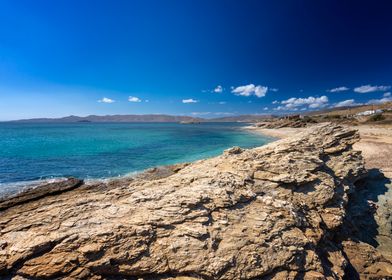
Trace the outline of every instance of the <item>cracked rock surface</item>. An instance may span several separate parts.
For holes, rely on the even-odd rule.
[[[0,211],[0,277],[19,279],[292,279],[297,277],[307,279],[340,279],[356,273],[365,279],[380,279],[392,274],[392,264],[370,245],[357,240],[338,240],[337,236],[346,223],[346,208],[351,193],[355,191],[354,183],[366,173],[360,153],[351,149],[358,138],[357,132],[349,128],[328,124],[315,127],[294,137],[278,141],[262,147],[246,150],[235,148],[227,150],[220,156],[187,164],[146,171],[132,179],[114,180],[106,183],[84,184],[71,179],[74,187],[66,187],[55,192],[33,196],[26,200],[12,199],[18,203],[8,204]],[[357,248],[370,258],[364,259],[354,252]]]

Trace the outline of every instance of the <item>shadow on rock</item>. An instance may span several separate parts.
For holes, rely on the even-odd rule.
[[[383,215],[383,209],[379,209],[379,204],[380,197],[384,196],[389,190],[388,186],[391,182],[379,169],[370,169],[366,177],[361,179],[355,183],[355,191],[349,194],[350,198],[346,210],[347,215],[341,229],[335,237],[342,246],[344,256],[348,260],[348,264],[345,270],[345,279],[360,279],[360,275],[365,275],[373,279],[382,279],[392,266],[391,261],[387,259],[374,248],[380,247],[378,237],[386,231],[385,226],[388,222],[389,215],[384,215],[386,221],[381,221],[379,217]],[[372,266],[378,261],[377,267]]]
[[[349,202],[347,206],[348,226],[350,228],[346,229],[351,231],[350,237],[369,244],[376,248],[379,244],[376,239],[376,237],[379,233],[379,225],[375,219],[375,215],[378,207],[377,203],[380,195],[384,195],[388,190],[387,185],[391,183],[390,179],[386,178],[380,170],[376,169],[371,169],[366,177],[356,182],[356,189],[350,196]]]

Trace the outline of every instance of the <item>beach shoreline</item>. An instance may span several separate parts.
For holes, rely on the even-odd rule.
[[[171,276],[177,280],[190,270],[193,275],[202,275],[211,269],[210,265],[226,265],[228,256],[242,267],[240,275],[235,265],[224,271],[225,277],[216,276],[212,270],[210,279],[239,279],[245,270],[247,279],[268,276],[265,272],[272,267],[280,269],[282,263],[291,264],[297,255],[302,258],[309,277],[325,275],[331,268],[343,278],[347,273],[347,263],[351,262],[358,274],[383,277],[392,271],[392,260],[388,256],[388,237],[385,233],[380,240],[372,229],[378,224],[373,218],[373,199],[369,205],[365,186],[363,193],[354,189],[354,184],[362,180],[366,172],[360,153],[352,149],[352,144],[359,140],[359,134],[351,128],[329,124],[310,127],[309,131],[253,149],[229,148],[219,156],[190,163],[150,169],[128,180],[114,180],[92,184],[73,178],[2,201],[2,214],[1,221],[5,233],[0,240],[2,247],[0,275],[11,276],[29,276],[49,278],[61,274],[73,279],[98,279],[108,275],[95,267],[114,272],[116,276],[132,274],[142,278],[159,268],[156,279],[173,272],[172,264],[180,266]],[[274,253],[274,259],[265,258],[263,264],[248,261],[251,256],[263,256]],[[369,230],[370,241],[362,237],[363,228],[362,221],[374,222],[364,227]],[[282,270],[283,275],[301,275],[303,267],[298,270]],[[46,246],[51,249],[38,255],[32,253]],[[128,255],[123,252],[136,252],[137,255]],[[331,262],[322,261],[332,255]],[[24,260],[21,266],[16,266],[19,260]],[[119,269],[118,262],[126,264]],[[170,264],[160,261],[170,259]],[[365,252],[358,257],[357,251]],[[310,254],[316,257],[305,258]]]

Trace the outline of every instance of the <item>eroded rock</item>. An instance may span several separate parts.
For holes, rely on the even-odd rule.
[[[343,245],[334,241],[334,236],[344,221],[348,193],[354,191],[354,182],[365,173],[360,153],[352,150],[351,146],[358,138],[358,133],[347,128],[331,125],[321,125],[293,138],[283,140],[258,148],[247,150],[234,148],[215,158],[195,162],[155,176],[137,177],[132,180],[76,188],[69,191],[16,205],[0,212],[0,273],[5,276],[29,279],[111,279],[117,277],[151,279],[293,279],[298,276],[307,279],[341,279],[353,264],[344,249],[354,248],[348,242]],[[392,263],[380,257],[382,263],[373,269],[389,270]]]

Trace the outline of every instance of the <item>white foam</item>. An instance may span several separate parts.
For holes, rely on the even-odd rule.
[[[7,196],[16,194],[24,191],[27,189],[33,189],[38,187],[44,184],[53,183],[59,182],[68,179],[64,177],[57,177],[55,178],[51,178],[35,180],[27,181],[23,181],[8,183],[0,183],[0,198]]]

